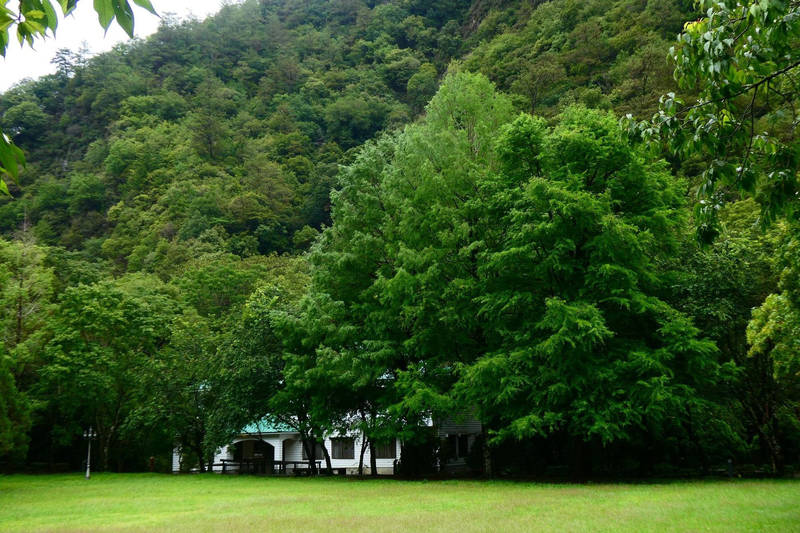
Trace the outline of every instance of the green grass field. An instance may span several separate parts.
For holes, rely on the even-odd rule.
[[[264,531],[301,532],[341,530],[354,531],[490,531],[494,532],[550,530],[555,531],[800,531],[800,481],[681,482],[660,484],[618,484],[572,485],[466,481],[416,482],[389,480],[256,478],[244,476],[96,475],[89,482],[77,475],[0,477],[0,531],[217,531]]]

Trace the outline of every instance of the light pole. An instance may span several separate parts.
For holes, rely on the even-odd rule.
[[[97,434],[90,425],[89,429],[84,431],[83,436],[88,442],[88,446],[86,466],[86,472],[85,477],[87,480],[90,479],[90,470],[91,448],[91,441],[97,437]]]

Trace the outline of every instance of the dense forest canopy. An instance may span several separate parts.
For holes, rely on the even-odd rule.
[[[81,433],[90,424],[99,430],[99,465],[105,469],[142,470],[153,455],[164,470],[175,444],[188,456],[184,465],[205,470],[214,451],[247,424],[268,414],[297,430],[307,446],[334,432],[361,431],[373,446],[399,434],[404,441],[406,473],[422,473],[449,451],[430,437],[427,419],[470,411],[482,421],[484,432],[471,462],[486,473],[546,474],[568,464],[575,475],[708,472],[732,459],[779,473],[800,461],[800,262],[792,185],[797,178],[792,62],[800,34],[791,15],[797,3],[776,1],[753,17],[766,29],[781,21],[788,63],[770,63],[780,100],[757,91],[758,107],[729,98],[741,124],[770,124],[769,137],[731,126],[733,133],[764,140],[754,148],[731,136],[734,152],[686,133],[687,123],[712,137],[715,115],[687,115],[726,82],[691,68],[705,60],[697,45],[708,3],[685,0],[446,0],[246,0],[204,21],[164,19],[158,33],[91,58],[79,50],[60,50],[55,74],[19,83],[0,97],[0,126],[24,152],[27,164],[0,200],[0,460],[9,465],[80,465]],[[769,176],[779,170],[785,185],[777,196]],[[732,116],[721,104],[713,112]]]

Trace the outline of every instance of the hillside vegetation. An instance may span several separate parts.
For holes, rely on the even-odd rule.
[[[212,252],[227,252],[241,257],[304,250],[322,224],[329,223],[328,195],[340,163],[348,161],[348,152],[375,135],[413,121],[431,97],[450,61],[462,57],[466,68],[486,74],[502,89],[517,95],[518,108],[550,116],[571,102],[647,116],[672,80],[664,50],[689,13],[677,3],[628,1],[546,2],[534,9],[527,2],[488,4],[454,0],[429,6],[427,2],[245,2],[203,22],[165,21],[156,35],[90,59],[78,51],[63,50],[57,58],[58,74],[21,84],[4,94],[0,106],[3,124],[32,161],[13,200],[0,200],[0,230],[9,236],[27,223],[40,244],[84,251],[88,260],[104,262],[114,273],[145,271],[169,280],[189,258]]]

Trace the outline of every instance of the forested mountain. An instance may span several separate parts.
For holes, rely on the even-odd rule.
[[[533,9],[528,2],[483,3],[457,2],[382,2],[377,5],[355,2],[251,2],[229,7],[205,22],[178,23],[167,19],[156,35],[91,59],[66,49],[57,57],[58,74],[21,84],[2,96],[2,125],[28,153],[31,163],[13,200],[0,200],[0,230],[9,235],[27,221],[39,243],[86,251],[91,260],[106,260],[115,272],[148,271],[167,279],[189,258],[217,250],[246,256],[304,250],[322,224],[328,223],[328,193],[338,168],[350,150],[384,130],[390,130],[415,119],[430,98],[451,59],[464,58],[466,68],[486,73],[501,88],[517,95],[520,109],[551,115],[568,102],[647,115],[670,83],[670,69],[664,58],[667,40],[679,30],[687,12],[671,2],[550,2]]]
[[[694,235],[695,190],[709,157],[662,158],[631,140],[617,119],[652,117],[663,94],[677,90],[667,52],[686,22],[700,16],[691,0],[334,0],[245,0],[202,22],[165,19],[156,34],[91,58],[81,51],[61,50],[56,74],[18,84],[0,97],[0,125],[26,153],[28,163],[10,197],[0,197],[0,455],[15,463],[79,463],[80,432],[91,423],[100,431],[100,463],[104,468],[139,469],[154,454],[163,469],[176,442],[204,468],[211,451],[243,425],[268,413],[294,422],[310,442],[350,421],[376,442],[398,432],[423,456],[427,445],[418,422],[433,413],[476,409],[493,449],[535,451],[537,465],[512,452],[496,454],[496,471],[543,472],[548,464],[570,464],[583,471],[591,456],[607,472],[653,473],[660,466],[704,472],[732,457],[781,470],[800,450],[794,361],[773,372],[776,334],[772,317],[795,313],[797,262],[790,220],[755,229],[758,207],[734,190],[723,190],[730,204],[718,211],[724,226],[712,245],[699,246]]]

